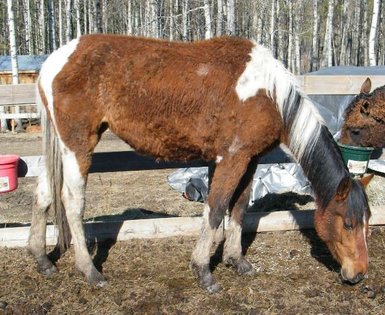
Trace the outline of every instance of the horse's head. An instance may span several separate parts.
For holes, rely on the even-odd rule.
[[[340,141],[341,143],[355,146],[368,146],[380,148],[385,146],[385,86],[381,87],[370,93],[371,87],[371,80],[367,77],[361,88],[360,94],[357,95],[348,106],[345,112],[345,121],[342,129]]]
[[[317,209],[315,216],[315,227],[319,236],[327,245],[333,256],[341,264],[341,276],[343,280],[352,284],[357,283],[366,276],[368,269],[368,249],[367,244],[368,226],[368,222],[370,215],[370,210],[364,188],[371,180],[372,176],[368,176],[358,181],[356,181],[348,177],[344,178],[340,183],[334,197],[329,203],[326,209]]]

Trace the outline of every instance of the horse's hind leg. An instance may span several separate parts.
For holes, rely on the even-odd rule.
[[[93,263],[87,248],[85,234],[82,220],[85,206],[85,191],[88,171],[91,161],[87,153],[79,152],[76,154],[68,149],[62,150],[63,156],[63,185],[62,198],[73,240],[75,252],[75,260],[77,269],[81,271],[86,277],[88,282],[93,285],[100,286],[104,286],[106,283],[104,276],[98,272]]]
[[[203,217],[203,224],[200,237],[193,252],[192,257],[191,266],[198,279],[200,286],[207,290],[208,292],[213,293],[219,291],[220,287],[216,282],[210,270],[210,250],[217,230],[224,217],[224,215],[229,206],[230,201],[242,177],[246,171],[250,159],[246,156],[238,154],[231,156],[225,157],[221,162],[217,163],[212,180],[207,204],[205,206],[205,211]]]
[[[46,251],[46,233],[47,211],[52,202],[52,194],[46,170],[45,169],[38,179],[38,183],[36,191],[36,195],[32,211],[32,219],[28,244],[28,249],[38,262],[38,271],[45,275],[50,275],[57,270],[47,256]]]

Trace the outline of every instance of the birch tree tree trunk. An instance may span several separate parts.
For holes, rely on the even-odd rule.
[[[18,84],[19,82],[18,65],[17,54],[16,37],[15,28],[14,13],[13,0],[7,0],[8,20],[9,37],[10,53],[11,58],[12,78],[12,84]]]
[[[169,3],[169,40],[174,40],[174,5],[173,1],[175,0],[170,0]]]
[[[354,23],[352,23],[352,25],[345,24],[347,28],[352,29],[351,40],[352,44],[351,45],[351,60],[349,60],[349,64],[353,64],[359,66],[361,63],[361,49],[362,45],[361,34],[362,25],[361,20],[361,8],[360,1],[358,0],[358,2],[355,6],[355,8],[353,11],[353,16]],[[367,42],[366,41],[363,46],[367,46]]]
[[[217,0],[217,17],[216,30],[216,34],[217,36],[221,36],[222,35],[223,19],[223,0]]]
[[[373,3],[373,11],[371,25],[369,37],[369,64],[370,66],[374,66],[377,64],[376,51],[375,52],[376,44],[376,37],[377,31],[378,19],[380,4],[380,0],[374,0]]]
[[[131,0],[127,0],[127,15],[126,19],[127,27],[127,33],[128,35],[132,35],[133,34],[132,11],[132,2]]]
[[[295,23],[294,28],[294,47],[295,55],[294,62],[295,60],[294,74],[300,75],[301,71],[301,60],[300,39],[300,33],[301,27],[300,25],[302,20],[301,13],[301,2],[299,1],[300,2],[296,2],[295,6],[294,15],[295,16],[294,23]]]
[[[362,5],[363,13],[363,22],[362,35],[363,47],[363,51],[364,57],[363,55],[364,62],[364,66],[368,66],[369,64],[369,59],[368,44],[367,46],[368,40],[368,24],[369,26],[368,19],[368,5],[367,0],[361,0],[360,6],[361,5]]]
[[[313,32],[312,36],[311,63],[311,71],[314,71],[318,69],[319,65],[319,49],[318,45],[319,37],[319,23],[318,4],[318,0],[313,0]]]
[[[95,22],[94,24],[95,19],[93,13],[94,15],[94,0],[88,0],[88,27],[89,33],[93,33],[97,32],[95,26]]]
[[[159,37],[158,30],[159,29],[158,24],[158,10],[157,1],[153,0],[150,0],[148,4],[149,12],[149,37],[157,38]]]
[[[182,15],[182,24],[183,28],[182,37],[183,41],[187,41],[188,39],[188,16],[189,4],[189,0],[183,0]]]
[[[323,61],[322,65],[328,67],[332,66],[333,62],[332,38],[333,31],[333,27],[334,5],[334,0],[329,0],[328,5],[328,10],[326,27],[324,43],[323,52]]]
[[[47,52],[46,45],[46,29],[45,10],[45,2],[44,0],[40,0],[40,16],[39,20],[40,26],[39,24],[40,34],[40,52],[44,54]]]
[[[256,0],[253,4],[252,8],[253,12],[253,28],[256,34],[256,39],[257,43],[262,44],[263,44],[264,40],[263,39],[263,32],[264,20],[263,15],[264,17],[265,7],[266,3],[260,4],[262,3],[257,3]]]
[[[227,3],[227,35],[234,36],[235,34],[235,0],[228,0]]]
[[[81,36],[82,33],[81,28],[81,23],[80,0],[75,0],[74,7],[75,5],[76,15],[76,35],[77,37]]]
[[[209,39],[212,38],[211,23],[210,6],[209,0],[204,0],[204,7],[205,25],[205,39]]]
[[[55,15],[54,0],[48,0],[48,22],[49,40],[48,40],[50,52],[51,52],[57,49],[56,44],[55,25]]]
[[[32,24],[31,7],[30,0],[26,0],[25,4],[25,8],[24,12],[25,16],[25,37],[28,47],[28,54],[31,55],[34,53],[33,45],[32,28]]]
[[[7,0],[8,23],[9,35],[9,41],[11,61],[12,75],[12,84],[19,84],[18,62],[17,57],[16,35],[15,30],[14,10],[13,5],[13,0]],[[17,131],[21,131],[22,129],[21,119],[16,119]],[[7,130],[8,128],[5,120],[1,120],[1,126],[2,130]],[[17,113],[19,112],[18,108],[17,106],[15,112]],[[14,124],[12,124],[12,131],[14,131]]]
[[[93,29],[95,33],[102,33],[103,31],[102,26],[102,22],[101,5],[100,0],[93,0],[93,5],[94,21]]]
[[[288,38],[288,50],[287,61],[288,69],[291,71],[293,71],[294,67],[293,63],[293,6],[292,1],[289,1],[288,6],[289,4],[289,19]]]
[[[284,62],[285,56],[284,34],[283,27],[284,23],[283,19],[282,8],[279,0],[277,2],[276,12],[277,16],[277,55],[278,59]]]
[[[72,33],[71,16],[71,0],[66,0],[66,42],[68,43],[72,38]]]
[[[58,5],[59,7],[59,14],[58,12],[59,18],[59,46],[62,46],[64,42],[63,35],[64,37],[63,20],[63,14],[62,1],[59,1]]]
[[[275,14],[276,0],[272,0],[271,3],[271,7],[270,26],[270,48],[274,55],[276,55],[275,52]]]
[[[101,28],[103,33],[108,33],[108,22],[109,20],[107,12],[107,0],[100,0],[101,4],[101,10],[102,14],[100,15],[102,16],[101,21]]]
[[[344,0],[343,2],[341,15],[340,24],[340,33],[341,31],[340,46],[339,58],[338,63],[336,60],[336,64],[341,65],[345,65],[347,64],[346,55],[347,57],[346,51],[347,53],[348,41],[348,32],[350,32],[350,28],[349,19],[348,8],[349,2],[348,0]]]

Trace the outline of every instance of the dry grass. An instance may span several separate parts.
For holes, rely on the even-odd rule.
[[[94,257],[97,265],[101,266],[109,281],[108,287],[101,289],[90,287],[74,269],[73,265],[74,259],[72,250],[58,262],[59,273],[50,278],[44,278],[35,271],[35,262],[21,249],[0,249],[0,300],[9,304],[5,309],[11,315],[13,310],[16,314],[43,314],[47,312],[51,314],[261,314],[381,314],[385,300],[383,275],[385,256],[384,229],[375,228],[370,244],[371,262],[370,278],[363,284],[351,286],[341,284],[338,275],[334,270],[336,267],[328,252],[315,236],[313,232],[283,232],[258,234],[248,249],[247,256],[259,272],[253,277],[239,277],[234,271],[223,266],[216,255],[213,260],[214,274],[223,288],[219,294],[209,295],[198,287],[189,269],[188,264],[195,239],[191,238],[172,238],[161,240],[136,240],[114,244],[99,244]],[[245,243],[249,243],[254,239],[249,237]],[[374,296],[368,294],[367,290],[373,292]]]

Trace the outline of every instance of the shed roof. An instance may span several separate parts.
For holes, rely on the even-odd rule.
[[[49,55],[19,55],[17,56],[18,60],[18,65],[19,71],[39,71],[43,63]],[[11,64],[11,57],[9,56],[0,56],[0,72],[11,71],[12,71]]]

